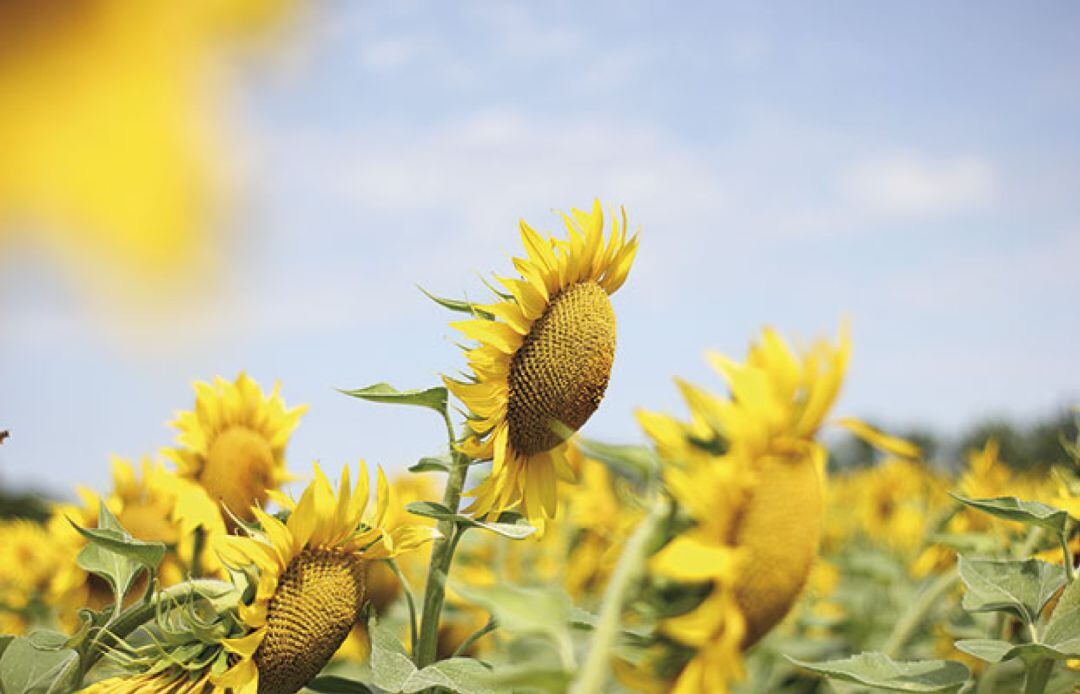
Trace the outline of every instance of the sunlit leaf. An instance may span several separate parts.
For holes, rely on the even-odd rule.
[[[507,512],[500,515],[498,521],[487,521],[476,519],[466,515],[452,512],[448,507],[436,502],[419,501],[407,503],[405,507],[408,512],[424,517],[440,520],[449,520],[463,527],[470,527],[483,529],[511,539],[522,539],[531,535],[536,532],[536,528],[528,523],[521,515],[513,512]]]
[[[433,301],[443,307],[453,311],[465,313],[490,320],[494,320],[494,315],[489,312],[482,309],[476,304],[466,301],[449,299],[437,296],[429,292],[417,284],[418,289],[426,296]]]
[[[1036,501],[1027,501],[1012,497],[1001,497],[981,499],[971,499],[955,494],[950,494],[957,500],[966,505],[999,518],[1041,527],[1057,535],[1065,532],[1069,519],[1068,512]]]
[[[415,473],[438,472],[449,473],[451,466],[451,462],[448,458],[442,457],[423,457],[416,463],[408,468],[409,471]]]
[[[868,652],[847,659],[813,663],[787,658],[796,665],[832,679],[864,685],[888,691],[931,693],[944,693],[957,692],[966,683],[970,676],[968,668],[959,662],[944,660],[910,661],[895,661],[880,653]]]
[[[353,390],[338,390],[343,394],[373,402],[419,406],[429,408],[442,414],[446,413],[448,394],[446,387],[435,387],[424,390],[414,390],[400,391],[386,383],[378,383],[367,387]]]

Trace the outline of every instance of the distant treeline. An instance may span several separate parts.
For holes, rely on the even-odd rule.
[[[944,472],[954,472],[962,468],[968,452],[975,449],[981,449],[990,438],[996,440],[1000,448],[999,459],[1015,470],[1023,471],[1047,470],[1054,465],[1068,463],[1071,459],[1065,445],[1076,445],[1078,437],[1078,420],[1080,413],[1070,408],[1064,408],[1049,416],[1027,423],[1020,423],[1008,418],[996,417],[979,420],[964,429],[957,435],[947,436],[928,428],[902,429],[884,427],[889,433],[901,436],[917,444],[922,448],[924,459],[933,467]],[[872,465],[880,455],[868,445],[854,437],[845,437],[830,447],[831,453],[830,466],[838,471]]]

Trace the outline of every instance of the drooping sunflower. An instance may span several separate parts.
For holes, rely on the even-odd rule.
[[[545,520],[553,517],[556,510],[556,480],[573,477],[564,459],[565,439],[586,422],[600,404],[610,376],[616,343],[615,317],[609,297],[624,284],[638,248],[638,235],[628,237],[625,213],[613,222],[613,230],[605,243],[603,213],[598,200],[590,213],[575,209],[563,217],[568,233],[567,239],[546,238],[523,221],[519,224],[527,257],[512,259],[519,277],[495,277],[509,294],[499,294],[495,303],[474,306],[476,318],[452,324],[466,336],[480,344],[466,352],[471,375],[466,381],[445,377],[446,386],[469,408],[468,435],[460,448],[473,458],[493,461],[490,476],[470,493],[475,499],[468,511],[481,516],[499,513],[517,504],[530,521],[542,531]]]
[[[276,494],[275,501],[285,501],[289,516],[284,522],[256,507],[252,513],[257,525],[243,526],[244,535],[220,535],[214,543],[222,561],[232,572],[240,598],[209,624],[204,618],[186,633],[175,631],[164,645],[171,650],[140,661],[141,670],[104,680],[90,687],[93,694],[133,694],[146,691],[251,694],[290,694],[299,690],[326,665],[354,625],[365,598],[365,575],[368,563],[413,549],[434,537],[431,527],[403,526],[388,531],[382,528],[390,501],[389,488],[380,468],[375,508],[368,508],[369,477],[362,462],[356,488],[352,490],[348,468],[344,468],[336,495],[326,476],[316,466],[314,478],[295,504]]]
[[[300,418],[307,409],[306,404],[288,410],[280,395],[280,383],[267,398],[255,381],[242,372],[232,384],[219,377],[213,383],[195,382],[196,398],[194,411],[179,412],[171,424],[180,431],[175,440],[179,447],[166,449],[162,453],[176,463],[180,475],[198,482],[215,501],[219,501],[232,513],[244,520],[253,520],[252,507],[266,502],[269,492],[290,479],[286,471],[284,454],[287,443]]]
[[[693,653],[681,668],[667,674],[676,692],[726,691],[728,681],[742,676],[740,652],[757,642],[788,612],[807,582],[817,554],[823,529],[825,448],[815,439],[841,387],[851,346],[845,329],[835,346],[822,339],[803,352],[795,352],[776,332],[767,328],[742,364],[714,353],[709,359],[727,382],[730,396],[718,397],[688,383],[678,382],[692,416],[685,422],[660,414],[639,412],[639,420],[665,461],[664,480],[674,500],[693,519],[693,526],[670,541],[651,559],[650,568],[655,575],[679,582],[709,585],[709,591],[699,607],[662,621],[661,632]],[[911,450],[911,445],[846,419],[841,424],[892,450]]]
[[[351,491],[348,467],[344,468],[336,498],[329,482],[317,467],[315,477],[284,523],[256,507],[252,510],[262,530],[247,537],[222,536],[216,546],[223,562],[235,570],[256,572],[258,588],[251,602],[241,604],[237,613],[249,632],[244,637],[223,641],[224,647],[237,658],[228,671],[213,679],[215,685],[264,694],[287,694],[299,690],[324,667],[344,641],[356,621],[365,597],[365,574],[368,563],[419,547],[435,535],[432,527],[400,526],[389,531],[383,530],[390,494],[385,477],[379,468],[376,508],[365,520],[369,492],[367,471],[362,462],[356,489]]]

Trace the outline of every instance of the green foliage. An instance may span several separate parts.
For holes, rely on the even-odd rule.
[[[367,387],[351,390],[338,390],[343,394],[365,400],[379,403],[409,405],[429,408],[445,416],[447,410],[448,392],[445,387],[435,387],[422,390],[412,390],[400,391],[386,383],[378,383]]]
[[[466,301],[449,299],[437,296],[429,292],[417,284],[417,288],[427,297],[439,305],[452,311],[469,314],[479,318],[484,318],[490,320],[494,320],[494,315],[480,308],[478,304]]]
[[[87,539],[88,543],[77,556],[77,562],[80,567],[105,579],[113,589],[115,597],[115,605],[119,606],[130,589],[140,571],[145,570],[152,577],[165,554],[165,544],[158,542],[148,542],[136,539],[128,534],[102,501],[99,510],[98,527],[94,529],[83,528],[73,523],[74,528]]]
[[[1044,607],[1065,582],[1065,573],[1063,567],[1032,559],[1021,561],[972,560],[961,557],[959,561],[960,576],[967,590],[962,601],[963,608],[971,612],[1002,611],[1010,612],[1021,618],[1028,624],[1035,624]]]
[[[60,643],[53,632],[46,634],[34,634],[9,640],[0,657],[0,690],[7,694],[66,694],[78,688],[80,672],[79,654],[73,649],[65,647],[66,637],[61,636]]]
[[[871,652],[845,659],[814,663],[790,659],[794,664],[828,678],[867,686],[886,691],[932,693],[946,694],[959,691],[970,678],[970,671],[961,663],[945,660],[898,662],[882,654]]]
[[[523,539],[535,533],[537,529],[529,524],[520,513],[512,512],[505,512],[499,516],[499,521],[482,521],[463,514],[453,512],[445,506],[437,502],[419,501],[406,504],[406,510],[415,515],[441,520],[448,520],[454,522],[460,528],[480,528],[511,539]]]
[[[1040,527],[1057,535],[1064,534],[1070,521],[1066,511],[1035,501],[1026,501],[1013,497],[1001,497],[985,499],[971,499],[955,494],[950,494],[957,500],[966,505],[996,517]]]
[[[475,659],[460,657],[449,658],[420,669],[416,667],[393,632],[372,619],[369,623],[369,631],[371,639],[371,667],[374,674],[373,685],[390,694],[410,694],[434,687],[440,687],[459,694],[496,694],[497,690],[491,688],[487,681],[488,669]],[[364,691],[359,689],[338,691]]]

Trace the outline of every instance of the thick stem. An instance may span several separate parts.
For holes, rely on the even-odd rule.
[[[1024,694],[1043,694],[1050,677],[1054,663],[1054,661],[1049,659],[1044,659],[1028,666],[1025,679]]]
[[[918,597],[909,609],[897,623],[882,648],[882,652],[891,658],[897,658],[906,644],[941,598],[953,588],[959,577],[958,569],[953,567],[937,577]]]
[[[669,502],[662,496],[657,499],[648,515],[642,520],[626,543],[622,554],[604,593],[599,620],[589,647],[589,651],[579,677],[575,680],[570,689],[570,694],[589,694],[602,691],[609,671],[610,660],[620,628],[623,609],[631,589],[644,569],[650,544],[662,521],[669,512]]]
[[[439,620],[445,598],[446,580],[457,543],[458,528],[452,520],[441,520],[437,526],[440,536],[433,545],[425,589],[418,646],[413,656],[417,667],[423,667],[434,662],[436,657]],[[457,513],[470,461],[468,457],[456,449],[453,427],[448,415],[444,413],[452,459],[452,463],[444,493],[442,504],[453,512]]]

